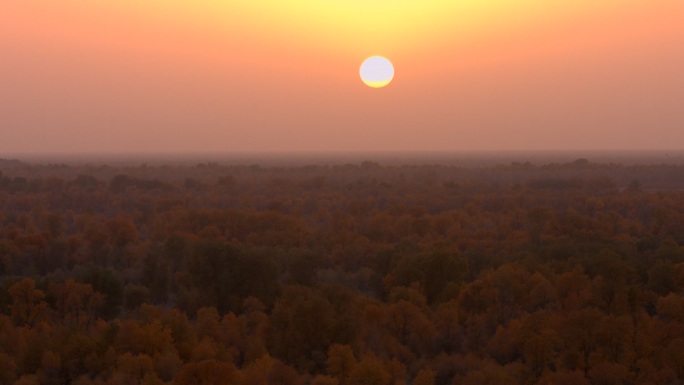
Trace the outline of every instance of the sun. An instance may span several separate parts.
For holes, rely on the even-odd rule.
[[[373,56],[365,59],[360,68],[360,76],[363,82],[368,86],[374,88],[381,88],[387,86],[392,80],[394,76],[394,68],[391,62],[387,58],[380,56]]]

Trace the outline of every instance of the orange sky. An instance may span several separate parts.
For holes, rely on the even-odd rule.
[[[106,1],[3,0],[0,4],[0,155],[31,153],[113,153],[132,152],[179,153],[241,151],[371,151],[684,149],[684,3],[680,0],[518,0],[414,0],[253,0],[128,0]],[[395,64],[395,80],[384,89],[368,89],[359,79],[358,66],[371,55],[385,55]]]

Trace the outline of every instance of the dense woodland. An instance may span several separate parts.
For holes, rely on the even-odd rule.
[[[579,160],[563,164],[518,163],[489,167],[391,166],[368,162],[353,164],[268,167],[205,163],[192,166],[128,166],[32,164],[9,160],[0,161],[0,384],[446,385],[515,384],[543,385],[684,384],[684,167],[675,165],[627,166]]]

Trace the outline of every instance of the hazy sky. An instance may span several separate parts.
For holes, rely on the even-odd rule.
[[[659,149],[684,149],[684,0],[295,0],[114,0],[1,0],[0,9],[0,154],[139,152],[176,153],[236,151],[321,151]],[[395,80],[383,89],[371,89],[360,81],[358,71],[362,60],[371,55],[384,55],[395,64]]]

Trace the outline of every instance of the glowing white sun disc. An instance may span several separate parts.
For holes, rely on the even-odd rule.
[[[392,80],[394,76],[394,68],[391,62],[387,59],[381,56],[373,56],[366,59],[362,64],[360,68],[360,75],[363,82],[368,86],[374,88],[380,88],[389,84]]]

